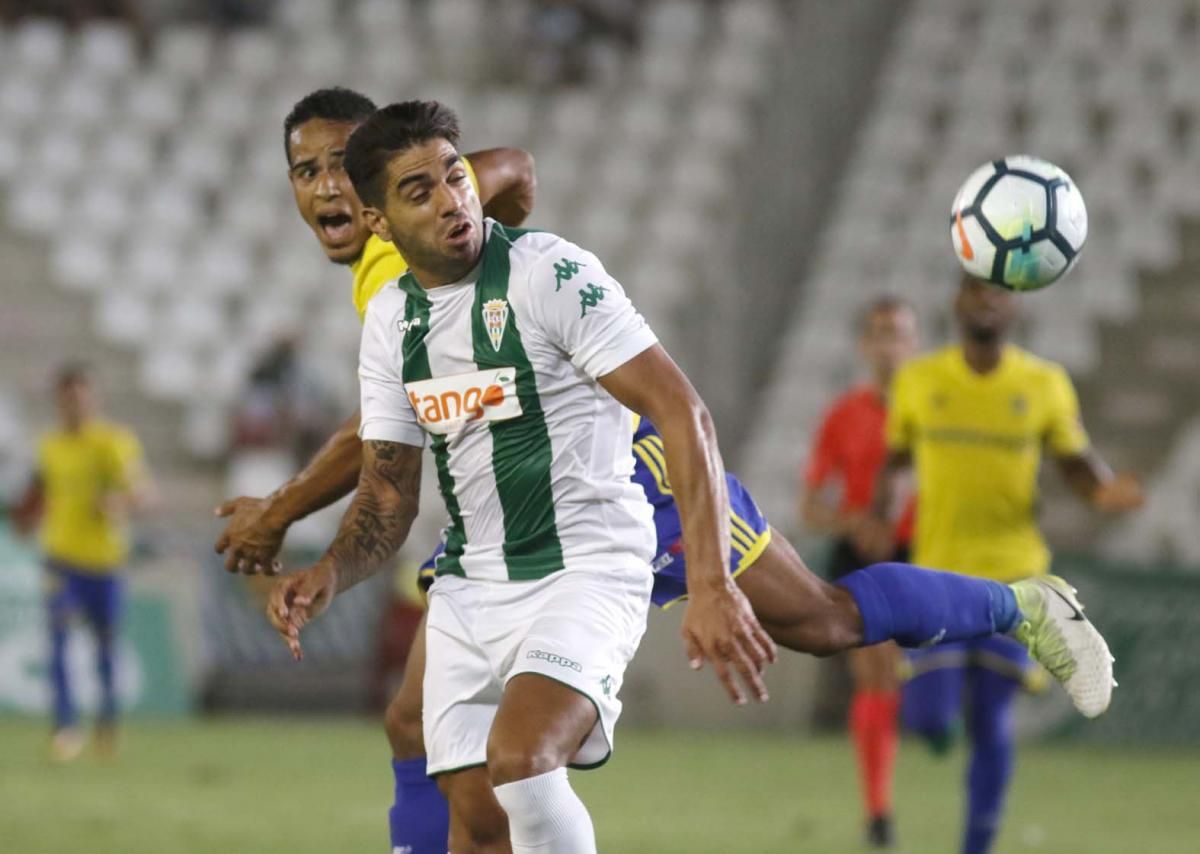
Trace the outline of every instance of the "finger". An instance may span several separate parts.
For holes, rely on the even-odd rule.
[[[237,550],[230,550],[227,554],[224,563],[225,568],[229,573],[237,573],[237,563],[239,559],[239,554]]]
[[[214,549],[216,553],[221,554],[229,547],[230,541],[230,537],[227,532],[222,534],[215,544]]]
[[[282,565],[280,561],[276,559],[277,560],[271,560],[266,573],[271,576],[277,576],[282,570]]]
[[[217,517],[226,517],[233,514],[235,511],[237,503],[236,499],[224,502],[216,507],[213,514]]]
[[[721,682],[724,686],[732,701],[738,705],[745,705],[746,701],[743,693],[730,671],[726,661],[719,655],[710,655],[708,657]]]
[[[689,666],[694,670],[702,669],[704,658],[702,649],[690,632],[685,630],[683,634],[685,648],[685,652],[688,658]]]
[[[252,565],[248,558],[241,554],[238,559],[236,565],[237,571],[243,574],[250,575],[255,574],[252,568]]]
[[[744,649],[738,648],[731,659],[734,667],[740,675],[742,681],[760,702],[768,702],[769,696],[765,684],[762,679],[758,668]]]
[[[766,649],[768,657],[767,662],[772,664],[776,662],[778,658],[778,649],[777,645],[762,625],[756,621],[754,627],[754,631],[761,645]]]

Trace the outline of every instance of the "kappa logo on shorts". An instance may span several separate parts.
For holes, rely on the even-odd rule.
[[[581,673],[583,668],[581,664],[575,661],[560,655],[542,650],[533,649],[527,653],[527,658],[544,660],[549,663],[565,667]]]
[[[605,675],[600,681],[601,688],[605,697],[611,697],[615,682],[613,675]]]

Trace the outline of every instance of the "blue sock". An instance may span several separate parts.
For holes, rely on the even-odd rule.
[[[1011,631],[1021,617],[1014,594],[1008,586],[994,581],[897,563],[879,563],[847,575],[838,582],[851,593],[857,604],[864,623],[864,646],[895,639],[901,646],[914,647],[946,641],[963,640]]]
[[[962,849],[963,854],[988,854],[1001,822],[1005,795],[1013,772],[1015,751],[1012,734],[1011,707],[1019,684],[1007,676],[979,667],[972,669],[969,689],[971,710],[971,757],[967,777],[968,799],[968,814]]]
[[[97,658],[97,669],[101,687],[101,700],[98,712],[98,719],[102,722],[108,724],[115,723],[117,715],[117,696],[115,678],[115,653],[116,642],[111,631],[99,632],[96,640],[98,645]]]
[[[394,803],[389,812],[390,837],[393,850],[399,849],[407,854],[444,854],[448,849],[449,817],[448,805],[438,788],[435,780],[427,776],[425,757],[406,760],[392,760],[395,783]]]
[[[51,654],[49,671],[53,696],[54,722],[55,730],[74,726],[78,719],[68,678],[66,663],[67,630],[64,621],[60,622],[52,614],[51,641]]]

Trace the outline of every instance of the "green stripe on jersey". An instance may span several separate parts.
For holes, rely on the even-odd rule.
[[[409,324],[402,343],[403,365],[403,379],[405,383],[432,379],[425,338],[429,331],[431,303],[426,293],[410,273],[399,279],[399,286],[406,294],[405,319]],[[433,435],[431,445],[435,460],[439,486],[451,523],[446,533],[446,548],[435,564],[437,575],[465,575],[461,565],[461,559],[466,541],[465,529],[455,491],[455,483],[449,469],[449,457],[447,437],[443,435]]]
[[[534,371],[522,343],[516,316],[507,303],[511,267],[509,254],[513,238],[500,224],[494,224],[485,250],[472,313],[472,335],[475,362],[480,369],[516,367],[516,390],[523,410],[520,418],[490,423],[493,446],[493,472],[502,508],[505,534],[503,549],[510,580],[538,579],[563,568],[562,547],[558,536],[551,481],[552,448],[537,388]],[[491,303],[495,312],[498,301],[503,301],[507,317],[498,348],[494,345],[485,322],[484,305]]]

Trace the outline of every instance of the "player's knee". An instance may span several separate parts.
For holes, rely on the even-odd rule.
[[[426,755],[423,736],[423,727],[420,708],[403,702],[397,697],[388,707],[385,713],[384,726],[390,746],[396,759],[403,760],[418,758]]]
[[[853,597],[845,588],[826,583],[823,587],[823,603],[818,614],[814,615],[813,636],[811,654],[820,657],[828,657],[857,647],[863,642],[863,621]]]
[[[541,775],[563,766],[564,761],[557,751],[535,744],[510,744],[493,740],[489,742],[487,754],[488,771],[492,784],[496,786]]]

